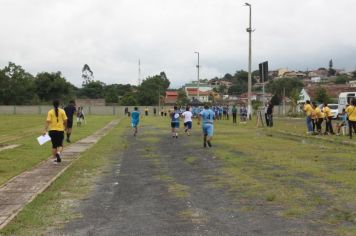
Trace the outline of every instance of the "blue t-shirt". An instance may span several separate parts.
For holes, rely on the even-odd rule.
[[[212,110],[208,109],[209,110],[204,109],[204,110],[200,112],[200,114],[202,118],[202,123],[203,125],[207,123],[213,124],[213,121],[215,117],[215,113]]]
[[[139,121],[140,116],[140,112],[136,111],[133,111],[131,114],[131,119],[132,123],[138,123]]]
[[[171,122],[175,123],[179,123],[179,118],[180,116],[179,111],[175,111],[171,113]]]

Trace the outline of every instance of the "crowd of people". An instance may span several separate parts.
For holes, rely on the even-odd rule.
[[[306,119],[307,131],[308,134],[323,135],[340,135],[343,128],[344,132],[349,134],[350,140],[354,131],[356,134],[356,99],[353,99],[342,111],[342,113],[337,116],[336,121],[337,122],[335,126],[336,130],[335,133],[333,123],[334,117],[331,112],[331,110],[326,102],[318,106],[315,102],[306,101],[303,109],[306,115]],[[325,123],[325,127],[323,131],[323,123]]]

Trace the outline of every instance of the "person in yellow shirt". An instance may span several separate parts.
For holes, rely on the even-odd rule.
[[[319,108],[321,107],[316,106],[316,105],[315,103],[316,109],[315,107],[315,112],[317,129],[318,134],[321,134],[322,124],[325,117],[325,116],[321,109]]]
[[[353,130],[356,134],[356,100],[355,98],[351,101],[351,105],[346,108],[346,112],[348,116],[349,128],[349,134],[351,140],[352,138],[352,132]]]
[[[309,100],[307,100],[305,105],[303,109],[306,114],[306,120],[307,128],[308,132],[306,133],[311,134],[312,134],[313,130],[312,119],[311,115],[312,111],[313,110]]]
[[[332,122],[333,114],[332,116],[331,109],[327,106],[329,105],[325,102],[324,101],[323,107],[323,111],[325,115],[326,125],[325,130],[325,134],[336,134],[333,131]]]
[[[315,102],[312,102],[312,110],[311,114],[312,124],[313,134],[315,134],[315,132],[317,124],[317,119],[316,115],[315,110],[317,106]]]
[[[52,146],[52,154],[55,159],[55,163],[61,162],[61,153],[63,150],[64,131],[67,129],[67,117],[65,112],[63,109],[59,108],[59,100],[54,100],[53,103],[54,108],[52,109],[48,112],[45,126],[45,130],[44,134],[48,133],[51,138]]]

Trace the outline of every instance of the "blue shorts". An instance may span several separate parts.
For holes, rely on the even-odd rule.
[[[187,129],[191,129],[192,127],[192,122],[190,121],[186,122],[185,121],[184,125]]]
[[[203,124],[202,127],[204,135],[211,136],[213,136],[213,124],[207,123],[205,124]]]
[[[139,122],[132,122],[131,124],[133,128],[136,128],[138,126]]]
[[[171,122],[171,128],[179,128],[179,122]]]

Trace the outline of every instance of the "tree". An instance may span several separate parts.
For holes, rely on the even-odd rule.
[[[322,87],[319,86],[316,90],[315,99],[315,100],[320,103],[327,102],[327,104],[330,100],[330,96],[327,93],[326,89]]]
[[[178,92],[177,105],[182,106],[188,105],[187,104],[191,101],[188,98],[184,89],[180,89]]]
[[[131,93],[128,93],[126,94],[122,97],[120,101],[120,105],[125,106],[136,106],[137,104],[137,100],[135,96]]]
[[[36,75],[35,80],[36,93],[41,101],[46,101],[44,102],[50,101],[54,99],[59,99],[65,102],[69,101],[70,99],[74,98],[74,85],[66,81],[66,79],[62,76],[61,72],[50,73],[48,72],[41,72]]]
[[[158,93],[163,94],[165,93],[168,88],[170,84],[170,82],[164,72],[162,72],[158,75],[156,75],[148,78],[144,80],[138,88],[137,100],[140,105],[147,106],[154,105],[158,103]]]
[[[88,83],[83,85],[83,88],[78,91],[78,97],[94,99],[103,98],[105,97],[104,89],[105,85],[103,82],[99,81],[92,81]]]
[[[268,91],[279,98],[278,100],[281,101],[285,92],[285,96],[292,99],[292,98],[295,94],[297,90],[299,94],[304,85],[303,84],[299,79],[295,78],[282,78],[274,80],[273,80],[268,83],[267,87],[267,91]]]
[[[274,94],[272,98],[271,99],[271,103],[276,106],[276,105],[280,105],[280,103],[281,101],[279,96],[275,94],[275,96]]]
[[[333,76],[337,73],[336,72],[333,68],[333,61],[332,58],[329,62],[329,65],[328,76]]]
[[[335,84],[346,84],[350,79],[346,77],[348,76],[344,76],[340,75],[342,76],[337,76],[337,78],[335,80]]]
[[[87,84],[91,82],[93,82],[94,79],[93,72],[89,66],[88,64],[85,64],[82,69],[82,77],[84,81],[83,80],[83,85]]]
[[[32,75],[24,70],[21,66],[14,64],[16,63],[9,62],[7,66],[4,69],[0,70],[0,104],[9,105],[21,105],[30,104],[34,97],[35,93],[35,88],[34,79]]]

